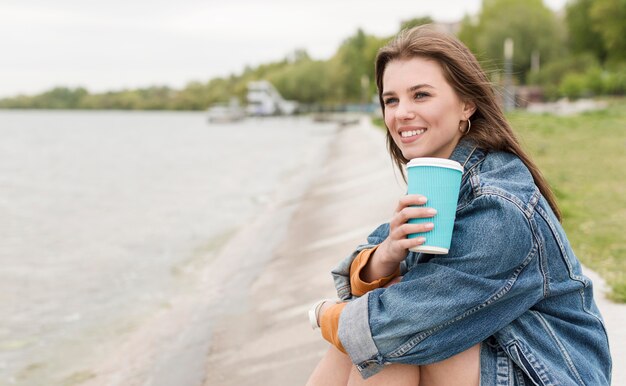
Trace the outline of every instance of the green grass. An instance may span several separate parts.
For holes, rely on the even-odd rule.
[[[607,281],[612,291],[610,297],[617,302],[626,302],[626,223],[626,98],[609,100],[608,109],[568,116],[557,116],[550,114],[537,115],[518,110],[507,115],[524,147],[531,155],[547,179],[555,193],[563,216],[563,225],[576,254],[583,264],[597,272]],[[381,119],[374,119],[375,124],[384,127]]]
[[[617,301],[626,302],[626,238],[623,233],[626,228],[626,99],[610,100],[608,109],[562,117],[548,114],[536,115],[520,111],[509,114],[508,118],[521,139],[523,145],[527,149],[546,177],[555,193],[563,215],[563,224],[577,256],[585,265],[596,271],[605,279],[612,289],[611,298]]]

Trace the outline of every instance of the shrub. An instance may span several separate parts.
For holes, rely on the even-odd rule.
[[[591,67],[596,67],[599,65],[596,59],[592,55],[586,54],[581,55],[565,57],[561,59],[552,61],[543,66],[538,72],[531,72],[528,76],[528,84],[535,85],[539,85],[545,87],[550,85],[554,86],[559,85],[565,76],[570,73],[582,73]]]
[[[590,91],[587,85],[587,78],[584,74],[576,73],[570,73],[565,75],[558,88],[559,95],[567,97],[571,99],[576,99],[580,97],[589,95]]]
[[[606,74],[606,78],[604,84],[604,94],[613,95],[626,95],[626,64],[622,64],[621,66],[614,68]]]

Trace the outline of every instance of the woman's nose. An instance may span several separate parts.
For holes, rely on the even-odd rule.
[[[415,118],[415,111],[413,110],[413,106],[409,103],[400,101],[396,110],[396,118],[400,120],[406,120]]]

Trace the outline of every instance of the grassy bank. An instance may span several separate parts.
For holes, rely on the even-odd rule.
[[[564,217],[563,224],[577,255],[582,262],[605,278],[612,289],[611,297],[618,302],[626,302],[626,237],[622,234],[626,228],[626,139],[626,99],[610,100],[608,109],[562,117],[549,114],[538,115],[520,111],[509,114],[509,119],[525,147],[532,155],[554,190]],[[382,126],[382,120],[377,120],[377,124]]]
[[[615,301],[626,302],[626,239],[623,233],[626,228],[626,179],[624,166],[626,162],[626,99],[612,100],[606,110],[583,113],[572,116],[562,117],[547,114],[535,115],[520,111],[509,115],[510,121],[553,188],[564,216],[563,223],[578,258],[586,265],[601,274],[612,288],[611,296]]]

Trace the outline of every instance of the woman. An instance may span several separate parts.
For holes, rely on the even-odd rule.
[[[455,38],[426,25],[403,32],[379,51],[376,61],[376,79],[387,132],[388,149],[400,171],[410,159],[420,157],[451,158],[464,166],[451,247],[447,255],[418,254],[407,250],[424,242],[423,238],[407,239],[408,234],[430,231],[432,224],[408,224],[409,218],[429,218],[436,215],[424,205],[428,198],[410,194],[401,198],[391,221],[378,227],[353,254],[332,271],[341,303],[322,301],[313,310],[313,323],[321,326],[323,337],[333,344],[309,379],[308,385],[492,385],[610,385],[611,360],[603,321],[593,299],[592,284],[583,274],[560,224],[560,213],[550,188],[530,158],[521,148],[498,103],[488,80],[472,53]]]

